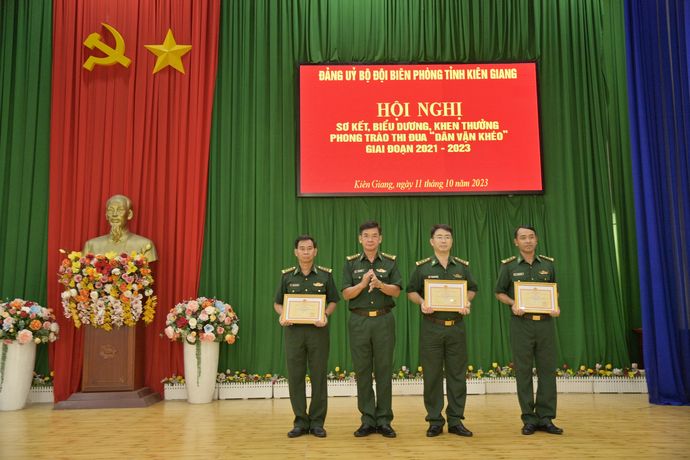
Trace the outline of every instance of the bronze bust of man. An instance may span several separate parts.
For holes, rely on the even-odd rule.
[[[134,216],[132,203],[130,199],[121,195],[115,195],[108,200],[106,204],[106,218],[111,226],[111,230],[109,234],[88,240],[85,245],[83,253],[105,254],[109,252],[124,253],[130,254],[132,251],[141,254],[146,253],[149,263],[158,260],[156,249],[152,241],[142,236],[131,233],[128,228],[128,221]]]

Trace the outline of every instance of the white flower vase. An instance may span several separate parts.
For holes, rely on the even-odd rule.
[[[0,358],[0,411],[4,411],[19,410],[24,408],[27,402],[32,382],[35,363],[36,345],[33,341],[22,345],[15,341],[8,345],[2,344]]]
[[[219,342],[198,342],[194,344],[184,343],[184,360],[185,378],[188,402],[194,404],[203,404],[210,403],[213,399],[216,384],[216,380],[219,358]],[[196,360],[199,355],[199,361]]]

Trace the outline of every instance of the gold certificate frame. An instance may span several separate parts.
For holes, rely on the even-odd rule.
[[[283,313],[281,316],[281,321],[287,321],[296,324],[313,324],[318,321],[325,321],[326,295],[289,294],[284,294]]]
[[[514,282],[516,308],[527,313],[542,314],[547,314],[551,312],[559,312],[557,287],[556,283]]]
[[[424,288],[426,306],[431,307],[436,311],[450,311],[459,312],[467,303],[467,280],[443,280],[425,279]]]

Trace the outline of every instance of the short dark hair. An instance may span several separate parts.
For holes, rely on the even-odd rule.
[[[517,239],[519,229],[525,229],[530,230],[534,232],[535,236],[537,236],[537,234],[536,230],[532,227],[528,225],[523,225],[515,229],[515,234],[514,238]]]
[[[431,237],[433,238],[436,231],[440,229],[441,229],[448,231],[453,237],[453,229],[449,226],[445,224],[435,224],[431,229]]]
[[[364,230],[375,228],[377,228],[380,236],[382,233],[382,229],[380,225],[377,222],[373,221],[368,221],[364,223],[359,227],[359,231],[360,235],[362,234]]]
[[[300,241],[302,241],[311,240],[313,244],[314,248],[317,248],[317,244],[314,238],[308,235],[301,235],[303,236],[299,236],[295,241],[295,249],[297,249]]]

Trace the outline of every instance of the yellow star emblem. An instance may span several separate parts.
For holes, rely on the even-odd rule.
[[[192,45],[177,45],[174,38],[171,30],[169,29],[163,45],[145,45],[146,48],[157,56],[158,56],[153,74],[166,67],[171,66],[184,74],[185,73],[181,58],[185,54],[192,49]]]

